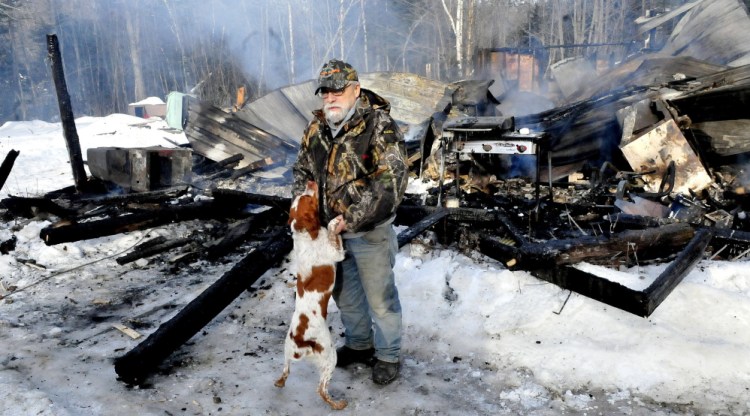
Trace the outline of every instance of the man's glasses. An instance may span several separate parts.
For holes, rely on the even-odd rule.
[[[342,96],[346,90],[351,84],[347,84],[344,88],[340,89],[333,89],[323,88],[318,92],[318,96],[322,98],[325,98],[328,94],[338,97]]]

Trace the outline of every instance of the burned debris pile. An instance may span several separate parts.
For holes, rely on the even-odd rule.
[[[497,260],[510,270],[524,270],[539,278],[639,316],[648,317],[702,258],[733,261],[750,254],[750,172],[746,161],[750,153],[750,65],[737,58],[732,66],[681,56],[643,54],[628,60],[584,86],[558,85],[567,95],[560,105],[539,112],[515,113],[511,94],[493,92],[493,80],[468,80],[444,84],[406,73],[361,74],[362,87],[375,89],[392,103],[391,111],[406,137],[411,180],[432,187],[421,194],[408,194],[397,210],[396,224],[404,227],[397,238],[401,247],[416,239],[431,245],[433,235],[440,243]],[[42,217],[53,221],[39,235],[48,246],[190,221],[191,234],[172,239],[152,235],[115,260],[123,267],[155,257],[172,271],[197,260],[224,261],[229,254],[243,253],[244,258],[138,346],[115,361],[116,372],[126,383],[139,384],[173,351],[188,340],[269,269],[279,264],[292,247],[286,222],[290,201],[288,192],[298,139],[314,107],[314,81],[280,89],[231,113],[200,102],[188,102],[185,131],[190,147],[125,149],[117,148],[89,149],[87,156],[91,178],[76,176],[76,186],[37,197],[10,197],[0,200],[6,219]],[[84,171],[73,125],[65,125],[73,173]],[[637,269],[654,263],[667,265],[653,281],[644,281]],[[11,150],[0,168],[0,188],[19,153]],[[723,0],[682,10],[700,16],[699,11],[733,5]],[[13,253],[14,239],[0,242],[2,253]],[[247,191],[247,182],[253,182],[256,192]]]
[[[452,206],[459,210],[487,213],[485,218],[459,219],[449,211],[446,226],[439,229],[445,241],[462,243],[502,262],[509,268],[526,270],[540,278],[641,316],[648,316],[697,261],[703,258],[734,260],[747,256],[750,245],[750,224],[748,220],[747,174],[744,126],[749,118],[747,100],[749,66],[732,68],[700,76],[706,65],[682,65],[678,79],[648,86],[627,86],[545,112],[518,117],[484,116],[447,117],[441,124],[434,153],[424,173],[441,184],[422,203],[434,206]],[[617,270],[670,262],[673,266],[643,291],[630,289],[627,282],[612,281],[583,270],[577,265],[585,263]],[[642,60],[641,67],[663,71],[674,58],[660,58],[660,64]],[[634,273],[634,286],[643,286]]]

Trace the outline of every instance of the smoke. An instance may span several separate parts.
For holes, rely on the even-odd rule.
[[[334,58],[342,59],[350,63],[361,72],[368,72],[393,69],[393,62],[401,62],[394,53],[403,41],[403,36],[398,36],[408,30],[409,25],[392,5],[393,1],[373,0],[263,0],[250,2],[241,2],[223,7],[213,7],[198,24],[201,31],[220,31],[228,34],[230,48],[242,64],[243,69],[260,83],[261,88],[266,92],[286,85],[300,83],[316,77],[320,68],[325,61]],[[214,5],[220,0],[208,1]]]
[[[11,18],[0,20],[0,41],[7,46],[0,54],[0,74],[5,92],[0,100],[0,122],[11,119],[56,119],[56,97],[47,65],[44,35],[51,33],[58,34],[68,88],[76,116],[89,115],[96,116],[127,111],[127,104],[153,95],[165,99],[170,91],[189,92],[196,84],[231,103],[239,86],[246,86],[252,99],[272,90],[314,78],[324,61],[335,57],[346,60],[362,72],[397,70],[420,67],[427,54],[403,54],[404,35],[410,27],[401,2],[390,0],[270,0],[244,1],[216,0],[142,0],[89,2],[84,0],[31,0],[20,5]],[[410,38],[411,43],[421,42],[422,35],[420,31]]]

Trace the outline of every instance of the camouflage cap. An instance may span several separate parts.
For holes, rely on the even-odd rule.
[[[336,90],[340,90],[346,87],[351,82],[358,82],[358,75],[356,70],[349,64],[340,60],[332,59],[323,65],[318,78],[318,86],[315,92],[316,95],[322,88],[326,88]]]

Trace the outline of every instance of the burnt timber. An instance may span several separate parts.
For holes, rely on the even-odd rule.
[[[287,228],[283,227],[270,235],[265,242],[247,255],[213,284],[189,303],[174,317],[160,325],[156,331],[130,351],[115,360],[115,370],[120,379],[129,384],[142,384],[148,376],[155,371],[161,362],[198,332],[270,268],[276,265],[285,257],[292,247],[292,240]]]

